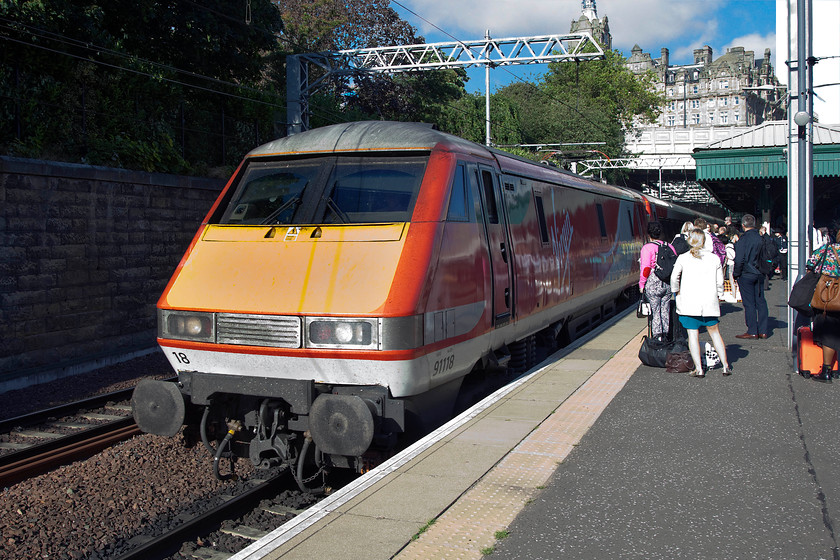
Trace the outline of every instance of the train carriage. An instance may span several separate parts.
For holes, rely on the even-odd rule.
[[[532,362],[534,333],[566,334],[608,311],[615,299],[636,289],[639,270],[638,258],[647,224],[661,204],[630,191],[594,182],[475,144],[417,123],[364,122],[333,125],[272,142],[249,152],[209,212],[158,302],[158,342],[178,375],[177,385],[148,380],[139,384],[132,402],[137,425],[146,432],[173,436],[185,425],[214,453],[217,477],[219,459],[228,455],[247,457],[258,466],[288,465],[300,479],[304,462],[364,470],[377,450],[389,451],[406,429],[426,429],[451,412],[464,378],[513,362],[524,368]],[[684,219],[695,216],[682,208]]]

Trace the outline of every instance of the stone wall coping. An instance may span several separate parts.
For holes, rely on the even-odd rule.
[[[224,186],[226,181],[219,179],[142,171],[74,163],[61,162],[4,156],[0,156],[0,174],[24,174],[29,175],[94,180],[98,181],[196,189],[220,191]]]

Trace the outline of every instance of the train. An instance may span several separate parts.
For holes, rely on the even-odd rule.
[[[184,430],[185,441],[202,442],[212,454],[214,475],[224,480],[221,463],[247,457],[257,468],[288,468],[301,486],[334,467],[364,472],[397,446],[403,434],[427,430],[452,411],[468,379],[478,379],[504,369],[522,370],[534,365],[536,341],[569,339],[613,311],[618,300],[638,297],[639,256],[649,221],[659,221],[670,236],[698,212],[459,138],[420,123],[371,121],[331,125],[273,141],[248,152],[207,214],[157,304],[157,342],[177,374],[177,383],[147,379],[138,384],[132,398],[133,417],[143,432],[172,437]]]

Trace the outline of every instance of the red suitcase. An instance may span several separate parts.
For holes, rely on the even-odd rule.
[[[798,372],[804,377],[820,374],[823,362],[822,352],[822,348],[814,343],[811,329],[807,326],[799,327],[798,334]],[[838,372],[838,361],[836,355],[835,357],[832,370]]]

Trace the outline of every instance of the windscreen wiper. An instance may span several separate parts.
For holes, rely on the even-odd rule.
[[[259,225],[266,225],[270,224],[281,214],[287,209],[293,205],[296,206],[301,202],[301,197],[298,195],[290,199],[279,207],[263,220]]]
[[[327,205],[332,212],[337,216],[338,216],[342,223],[349,223],[350,221],[349,217],[346,213],[342,211],[331,197],[327,197],[326,200]]]

